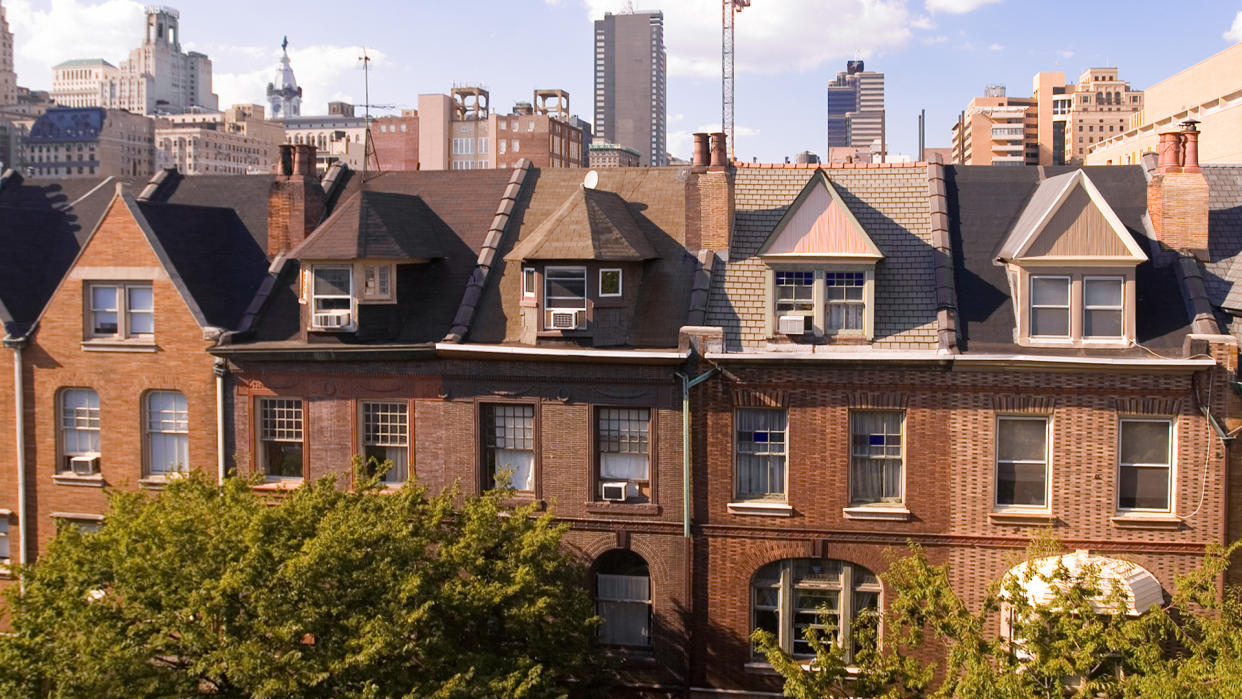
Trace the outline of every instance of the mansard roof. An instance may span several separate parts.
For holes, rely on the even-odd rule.
[[[578,187],[565,200],[558,210],[545,220],[504,258],[508,260],[590,260],[614,262],[653,260],[658,255],[647,240],[627,202],[615,192]]]
[[[833,184],[822,169],[816,169],[803,189],[774,228],[771,234],[758,250],[760,256],[772,258],[842,258],[876,260],[883,258],[883,254],[845,203]]]
[[[290,259],[307,260],[355,260],[359,259],[414,260],[438,259],[445,257],[445,243],[441,240],[454,235],[452,231],[419,196],[364,190],[351,195],[305,240],[289,253]]]

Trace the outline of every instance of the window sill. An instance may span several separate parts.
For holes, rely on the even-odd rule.
[[[169,474],[153,475],[149,475],[139,479],[138,483],[140,488],[155,489],[163,489],[169,482],[187,477],[185,473],[171,472]]]
[[[522,507],[534,504],[537,510],[541,511],[546,510],[546,502],[541,499],[535,498],[533,494],[519,494],[503,500],[502,505],[507,508],[515,508]]]
[[[660,515],[662,509],[659,504],[638,502],[628,503],[600,501],[585,502],[585,508],[588,513],[594,514],[617,515],[652,516]]]
[[[785,502],[755,500],[757,501],[748,501],[732,502],[727,504],[728,511],[733,514],[778,517],[790,517],[794,514],[792,506]]]
[[[259,484],[250,485],[252,490],[267,491],[277,491],[294,490],[302,486],[304,482],[302,478],[286,478],[284,479],[269,479]]]
[[[909,521],[911,517],[910,511],[902,505],[863,505],[846,507],[842,511],[845,519],[868,520]]]
[[[1174,515],[1166,513],[1122,513],[1112,517],[1111,521],[1113,525],[1119,528],[1144,529],[1177,530],[1182,527],[1182,520]]]
[[[1009,509],[1005,510],[995,510],[988,513],[989,520],[996,524],[1025,525],[1045,526],[1053,523],[1056,518],[1050,511],[1042,510],[1030,510]]]
[[[158,347],[153,340],[125,340],[103,339],[82,340],[81,347],[82,351],[105,352],[127,352],[150,353],[158,351]]]
[[[80,476],[67,473],[58,473],[53,475],[53,482],[62,485],[93,487],[104,487],[104,478],[99,474],[88,476]]]

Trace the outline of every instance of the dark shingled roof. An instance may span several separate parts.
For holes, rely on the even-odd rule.
[[[578,187],[565,201],[563,205],[504,258],[511,261],[532,260],[590,260],[615,262],[648,260],[658,257],[647,240],[624,199],[613,192]]]
[[[271,187],[276,175],[203,175],[187,176],[170,173],[152,198],[152,202],[232,209],[256,243],[266,250],[268,205]]]
[[[1142,348],[1123,350],[1096,349],[1082,350],[1041,349],[1020,347],[1014,343],[1014,312],[1005,268],[993,263],[994,254],[1039,186],[1041,168],[992,166],[950,166],[945,168],[958,305],[959,344],[964,352],[1115,356],[1144,355]],[[1191,321],[1174,265],[1158,267],[1149,260],[1136,267],[1137,306],[1136,313],[1138,343],[1164,354],[1179,354]],[[1146,211],[1146,182],[1140,166],[1102,166],[1082,168],[1144,251],[1151,257],[1156,252],[1154,244],[1144,233],[1143,217]],[[1073,167],[1043,167],[1048,178],[1071,171]]]
[[[1205,285],[1212,303],[1233,312],[1242,312],[1242,166],[1204,166],[1203,171],[1209,186],[1209,261],[1206,265]]]
[[[307,260],[387,259],[392,260],[437,259],[445,256],[442,242],[454,236],[452,231],[418,196],[371,191],[357,192],[346,201],[304,241],[289,253],[290,259]]]
[[[19,336],[25,334],[40,313],[80,249],[81,245],[95,228],[115,193],[116,178],[93,178],[54,180],[15,178],[6,180],[0,190],[0,321],[8,335]],[[131,180],[119,180],[131,184]]]

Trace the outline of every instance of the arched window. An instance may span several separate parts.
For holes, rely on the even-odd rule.
[[[144,403],[146,444],[146,476],[164,476],[176,472],[185,473],[188,467],[188,416],[186,396],[178,391],[151,391],[146,394]]]
[[[813,657],[814,653],[804,637],[806,629],[815,628],[827,633],[834,630],[837,641],[846,649],[847,662],[851,661],[858,647],[853,643],[854,633],[866,610],[879,610],[881,587],[876,575],[863,567],[839,560],[821,559],[786,559],[767,564],[754,575],[751,582],[752,616],[751,627],[766,630],[777,637],[781,648],[795,657]]]
[[[626,550],[613,550],[604,554],[598,559],[595,569],[595,593],[597,613],[603,620],[598,633],[603,644],[637,647],[650,647],[651,605],[650,579],[648,565],[641,556]]]

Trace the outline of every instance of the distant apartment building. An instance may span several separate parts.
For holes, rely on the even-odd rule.
[[[352,152],[356,154],[360,162],[367,126],[365,117],[355,116],[353,105],[342,102],[329,103],[329,115],[289,117],[282,120],[285,130],[285,143],[296,145],[313,145],[317,147],[316,156],[318,170],[323,173],[333,162],[346,159]]]
[[[154,123],[152,119],[120,110],[108,110],[97,107],[50,109],[35,121],[23,145],[27,174],[39,177],[90,177],[97,176],[148,177],[154,172]]]
[[[1199,162],[1205,164],[1242,164],[1242,140],[1236,136],[1242,132],[1242,78],[1242,43],[1238,43],[1148,88],[1143,95],[1143,109],[1130,114],[1130,120],[1125,129],[1089,145],[1085,161],[1089,165],[1139,164],[1143,152],[1156,152],[1160,131],[1180,130],[1179,123],[1190,120],[1199,121],[1202,134],[1198,142]]]
[[[155,132],[157,168],[175,167],[182,174],[257,174],[273,172],[279,156],[279,145],[284,141],[284,127],[278,123],[265,120],[263,107],[259,105],[235,105],[223,113],[193,113],[157,118]]]
[[[451,95],[425,94],[419,96],[419,146],[420,168],[426,170],[463,170],[513,167],[523,157],[539,168],[583,167],[583,130],[574,124],[569,109],[569,94],[562,90],[535,90],[533,102],[518,102],[509,115],[496,115],[490,108],[490,92],[478,85],[461,85],[453,87]]]
[[[272,119],[300,116],[300,108],[302,96],[302,88],[297,84],[287,51],[288,41],[286,36],[281,44],[282,52],[282,57],[273,81],[267,84],[266,93]]]
[[[419,152],[419,118],[417,110],[406,109],[398,116],[394,115],[375,118],[372,122],[371,138],[373,153],[372,165],[383,171],[411,171],[420,169]]]
[[[52,96],[58,104],[70,107],[101,107],[109,109],[122,109],[145,115],[182,113],[196,108],[213,112],[218,109],[218,98],[212,91],[212,63],[206,55],[193,51],[186,53],[181,50],[178,10],[166,7],[147,6],[145,13],[144,37],[141,45],[130,52],[129,59],[116,66],[102,59],[80,59],[63,62],[52,68]]]
[[[863,60],[849,60],[845,71],[838,72],[835,79],[829,83],[827,90],[827,148],[842,147],[869,148],[879,140],[881,153],[886,152],[884,73],[866,70]]]
[[[985,96],[974,98],[952,127],[954,162],[960,164],[1004,164],[1057,165],[1082,163],[1090,147],[1124,130],[1132,114],[1143,107],[1143,92],[1131,89],[1128,82],[1119,79],[1117,68],[1090,68],[1082,73],[1077,84],[1067,83],[1062,72],[1041,72],[1033,76],[1032,97],[1008,97],[1001,86],[990,86]]]
[[[635,149],[615,143],[600,142],[589,145],[589,168],[638,167],[642,155]]]
[[[667,166],[666,54],[663,39],[663,12],[639,12],[618,14],[605,13],[604,18],[594,22],[595,69],[594,76],[595,94],[594,133],[608,142],[631,147],[639,150],[641,166]]]
[[[4,7],[0,4],[0,106],[12,104],[17,102],[17,92],[16,75],[14,67],[14,44],[13,35],[8,25]]]

